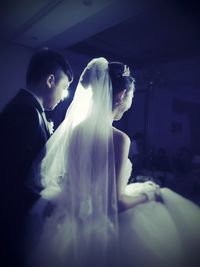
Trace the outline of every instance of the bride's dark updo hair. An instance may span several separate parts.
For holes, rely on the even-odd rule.
[[[109,62],[108,67],[109,65],[109,74],[111,79],[113,91],[113,97],[118,93],[123,90],[125,89],[128,91],[132,89],[135,80],[130,76],[124,76],[125,66],[123,63],[119,62]]]

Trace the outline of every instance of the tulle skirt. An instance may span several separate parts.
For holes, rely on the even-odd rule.
[[[154,201],[141,204],[120,214],[119,218],[120,240],[120,246],[119,250],[121,255],[120,257],[124,266],[134,266],[138,267],[142,266],[155,267],[168,266],[179,267],[195,267],[200,266],[200,210],[198,206],[167,188],[161,188],[162,202],[156,202]]]
[[[57,211],[52,217],[50,212],[44,220],[44,217],[35,217],[35,212],[31,217],[31,222],[34,227],[28,227],[32,230],[31,234],[32,238],[31,242],[31,246],[28,246],[28,253],[27,266],[36,267],[63,267],[82,266],[86,267],[95,266],[103,266],[150,267],[200,267],[200,210],[198,206],[167,188],[161,188],[162,202],[152,201],[137,205],[133,208],[119,214],[119,229],[118,244],[111,242],[108,252],[102,256],[98,248],[101,244],[97,242],[96,248],[92,248],[91,254],[86,256],[90,258],[85,261],[79,260],[84,258],[84,249],[86,248],[88,240],[84,240],[80,235],[78,239],[79,243],[75,251],[72,243],[70,246],[70,236],[73,232],[74,222],[70,225],[69,221],[64,221],[60,223],[59,218],[61,217],[63,210]],[[35,210],[52,210],[45,201],[41,201],[36,204]],[[52,248],[52,241],[54,245]]]

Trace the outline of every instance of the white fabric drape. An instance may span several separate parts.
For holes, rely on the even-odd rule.
[[[107,60],[103,58],[98,58],[92,60],[85,69],[80,78],[75,94],[74,98],[67,112],[65,119],[48,142],[43,152],[34,165],[31,181],[31,185],[34,190],[42,187],[41,193],[41,199],[36,203],[31,212],[33,236],[37,236],[36,246],[32,250],[32,256],[28,255],[32,263],[44,266],[66,266],[67,262],[75,263],[82,266],[87,266],[95,261],[95,266],[102,266],[105,262],[107,258],[107,253],[114,253],[115,249],[113,244],[117,244],[118,233],[117,216],[116,185],[112,128],[112,89]],[[32,245],[34,237],[30,237],[31,241]]]

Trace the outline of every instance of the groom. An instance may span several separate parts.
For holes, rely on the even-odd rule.
[[[32,164],[50,136],[49,124],[44,113],[45,110],[53,110],[63,97],[63,90],[67,90],[73,78],[72,70],[62,55],[52,50],[46,49],[42,49],[34,54],[31,59],[28,68],[26,78],[26,89],[21,89],[18,93],[6,106],[0,115],[0,148],[1,152],[0,169],[0,190],[1,234],[0,240],[1,244],[1,260],[3,256],[5,262],[1,266],[22,266],[20,255],[20,243],[24,230],[24,224],[27,213],[36,199],[32,192],[28,190],[26,184],[28,175]]]

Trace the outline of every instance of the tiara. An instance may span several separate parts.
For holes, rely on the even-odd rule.
[[[126,65],[124,65],[124,71],[122,75],[123,76],[130,76],[130,70],[128,66]]]

